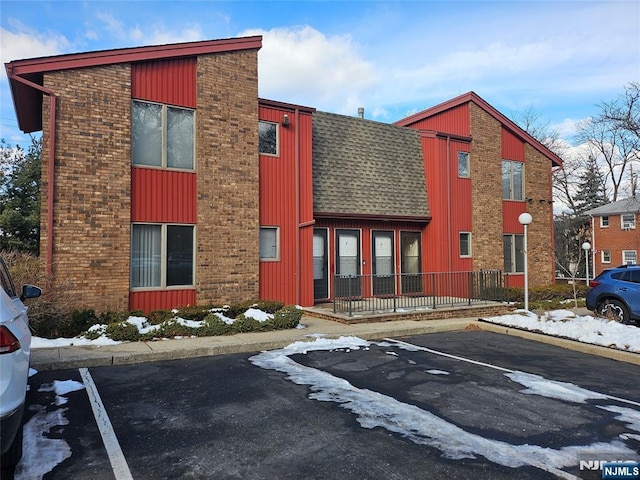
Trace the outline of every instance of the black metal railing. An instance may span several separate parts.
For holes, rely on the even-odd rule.
[[[381,275],[334,275],[333,311],[337,313],[347,313],[350,317],[355,313],[369,313],[396,312],[405,310],[432,309],[445,307],[468,306],[496,301],[504,301],[505,291],[502,272],[496,270],[473,272],[451,272]]]

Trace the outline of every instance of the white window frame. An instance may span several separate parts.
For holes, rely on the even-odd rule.
[[[133,166],[141,168],[153,168],[166,170],[194,172],[196,168],[196,110],[191,108],[147,101],[138,99],[132,99],[132,113],[135,103],[155,105],[162,107],[161,128],[161,150],[162,156],[160,165],[139,164],[134,162],[133,149],[133,137],[131,142],[131,161]],[[168,108],[183,110],[192,112],[193,118],[193,122],[192,143],[193,147],[191,168],[186,168],[171,166],[167,166],[167,146],[168,136],[167,131],[168,127],[167,114]],[[131,129],[133,135],[133,113]]]
[[[606,264],[612,263],[611,262],[611,254],[610,250],[602,250],[601,253],[601,263]]]
[[[608,228],[610,225],[610,220],[608,215],[604,215],[600,217],[600,227],[603,228]]]
[[[634,229],[636,228],[636,217],[634,213],[629,213],[631,214],[622,214],[620,215],[621,225],[621,229],[625,230]],[[633,217],[630,219],[625,220],[625,217]]]
[[[524,201],[526,197],[525,184],[526,184],[525,177],[526,171],[525,164],[526,163],[512,160],[503,159],[501,165],[501,169],[505,163],[509,163],[509,176],[510,180],[509,197],[504,197],[504,190],[501,194],[503,200],[520,201]],[[515,188],[514,187],[514,176],[513,167],[516,163],[522,166],[521,198],[515,198],[514,195]],[[501,188],[502,190],[502,183]],[[502,170],[501,173],[502,176]]]
[[[275,126],[275,153],[265,152],[260,151],[260,140],[258,144],[259,155],[262,155],[272,157],[279,157],[280,131],[279,125],[277,122],[273,122],[264,120],[259,120],[259,129],[261,124],[269,124]]]
[[[151,226],[161,226],[161,245],[160,249],[161,261],[161,272],[160,285],[156,286],[133,286],[133,272],[130,267],[130,291],[137,291],[164,290],[170,290],[191,289],[195,288],[196,274],[196,247],[197,243],[196,238],[196,225],[192,224],[166,223],[142,222],[133,222],[131,226],[130,238],[133,239],[133,234],[134,226],[138,225]],[[192,280],[192,284],[188,285],[173,285],[167,286],[167,268],[168,264],[167,251],[167,226],[192,227],[193,232],[192,259],[193,263]],[[130,262],[133,262],[133,250],[130,256]]]
[[[458,176],[461,178],[470,178],[470,153],[468,152],[458,151],[457,155],[458,161]],[[460,167],[462,159],[465,164],[466,174],[462,174]]]
[[[263,262],[275,262],[280,261],[280,227],[276,226],[260,226],[259,244],[259,260]],[[262,256],[262,232],[266,231],[275,231],[275,256]]]
[[[472,247],[472,232],[465,231],[461,231],[459,234],[459,254],[461,258],[471,258],[473,250]],[[463,236],[467,237],[468,252],[466,254],[462,252]]]
[[[622,263],[623,265],[636,264],[638,263],[637,252],[636,250],[622,250]],[[626,259],[627,255],[628,254],[632,254],[634,260],[628,260]]]

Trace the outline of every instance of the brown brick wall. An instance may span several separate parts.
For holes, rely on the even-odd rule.
[[[77,69],[45,74],[44,85],[56,92],[57,102],[55,167],[53,265],[54,283],[62,287],[74,298],[77,306],[85,306],[101,310],[126,310],[128,306],[129,278],[130,211],[130,69],[127,64],[95,68]],[[43,162],[42,180],[41,252],[44,257],[49,239],[47,229],[48,167],[48,152],[51,144],[48,133],[49,103],[44,101]]]
[[[596,275],[605,269],[615,267],[623,264],[622,250],[635,250],[640,261],[640,215],[636,214],[636,228],[626,231],[622,230],[621,225],[621,215],[609,215],[609,227],[600,227],[601,221],[600,217],[594,217],[593,224],[594,237],[595,263],[594,267]],[[611,254],[611,262],[603,264],[601,253],[604,250],[609,250]]]
[[[503,248],[503,225],[502,220],[503,204],[501,196],[501,165],[502,155],[500,122],[472,102],[470,108],[470,132],[473,139],[471,151],[472,206],[474,269],[504,269]],[[535,199],[527,205],[527,210],[533,217],[533,222],[528,228],[529,272],[529,285],[548,285],[553,283],[552,205],[547,201],[551,199],[551,164],[549,159],[527,144],[525,148],[525,196]]]
[[[552,238],[553,227],[552,206],[550,202],[552,196],[550,179],[551,173],[551,161],[528,144],[525,144],[525,196],[532,199],[527,208],[533,219],[528,229],[529,284],[533,286],[538,285],[551,285],[554,281],[554,246]]]
[[[503,239],[501,185],[501,126],[499,122],[475,104],[470,103],[470,132],[473,139],[471,148],[470,161],[472,184],[472,204],[473,246],[474,270],[484,269],[503,270],[504,264],[502,248]]]
[[[257,50],[198,57],[197,67],[197,186],[198,190],[197,263],[197,303],[220,302],[232,302],[256,298],[259,294],[259,235],[258,93]]]

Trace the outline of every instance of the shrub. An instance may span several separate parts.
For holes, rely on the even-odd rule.
[[[121,322],[119,323],[113,323],[106,326],[105,333],[106,335],[113,340],[118,341],[135,341],[139,340],[140,335],[136,326],[130,323],[126,322]]]
[[[211,307],[205,306],[190,306],[188,307],[184,307],[179,309],[175,315],[186,320],[203,321],[210,313]]]
[[[256,331],[260,331],[262,327],[261,322],[252,318],[246,317],[242,313],[236,317],[236,318],[232,326],[234,332],[238,333],[242,333]]]
[[[273,326],[276,330],[293,328],[297,327],[301,319],[303,313],[301,309],[293,305],[289,305],[280,309],[274,314],[274,318],[269,321]]]
[[[234,333],[233,325],[227,324],[216,315],[214,314],[210,314],[204,319],[205,325],[197,330],[197,336],[211,336],[226,335]]]
[[[166,321],[173,319],[175,317],[174,313],[168,310],[156,310],[151,312],[147,317],[147,319],[151,324],[155,325],[159,325]]]

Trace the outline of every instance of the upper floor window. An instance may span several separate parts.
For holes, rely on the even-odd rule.
[[[524,163],[512,161],[502,160],[502,198],[508,200],[524,200]]]
[[[604,228],[609,227],[609,216],[601,216],[600,219],[600,224],[601,228]]]
[[[624,229],[635,229],[636,225],[635,216],[635,214],[625,214],[621,215],[621,228]]]
[[[259,121],[259,154],[278,156],[278,124],[273,122]]]
[[[470,157],[468,152],[458,152],[458,177],[469,178],[470,176]]]
[[[194,170],[194,148],[195,144],[194,119],[194,110],[190,109],[134,100],[132,108],[132,161],[133,165],[139,165],[190,170]]]

